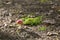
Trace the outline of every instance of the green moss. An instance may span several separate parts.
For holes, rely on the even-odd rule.
[[[31,18],[28,17],[22,18],[23,22],[23,24],[28,25],[37,25],[41,23],[42,23],[42,16],[37,16],[39,17]]]
[[[38,0],[42,3],[45,3],[49,1],[50,0]]]
[[[43,26],[38,29],[40,31],[45,31],[46,30],[46,26]]]
[[[33,22],[34,18],[27,18],[24,22],[24,24],[31,25],[33,25]]]

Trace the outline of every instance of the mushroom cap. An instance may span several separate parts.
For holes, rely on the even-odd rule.
[[[23,24],[23,20],[21,19],[20,19],[15,22],[18,24]]]

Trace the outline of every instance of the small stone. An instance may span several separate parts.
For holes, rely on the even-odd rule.
[[[28,17],[34,17],[32,15],[28,15]]]
[[[24,29],[28,28],[26,27],[28,26],[24,26]]]
[[[5,23],[4,26],[5,26],[9,25]]]
[[[9,1],[5,1],[4,4],[11,4],[13,2],[11,1],[7,0]]]
[[[48,11],[51,13],[54,11],[52,10]]]
[[[9,3],[5,3],[7,4],[11,4],[11,2],[7,2]]]
[[[56,23],[54,19],[50,20],[44,20],[43,23],[47,23],[54,24]]]
[[[58,33],[54,32],[49,32],[48,31],[47,36],[51,36],[58,35]]]
[[[60,11],[59,9],[58,11]]]

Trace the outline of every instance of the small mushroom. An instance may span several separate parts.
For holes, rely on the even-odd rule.
[[[22,19],[20,19],[16,21],[16,23],[22,25],[23,23]]]
[[[18,29],[21,29],[22,27],[23,21],[24,20],[20,19],[16,21],[16,23],[18,27]]]

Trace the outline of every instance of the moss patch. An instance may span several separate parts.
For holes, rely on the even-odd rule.
[[[37,25],[42,23],[42,16],[37,16],[39,17],[31,18],[30,17],[20,18],[23,20],[23,24],[28,25]]]

